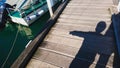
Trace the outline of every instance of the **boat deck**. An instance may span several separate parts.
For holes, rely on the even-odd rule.
[[[42,44],[41,43],[34,55],[31,59],[29,63],[27,64],[26,68],[82,68],[115,68],[119,67],[119,64],[117,60],[116,60],[118,57],[116,53],[116,46],[115,41],[113,28],[111,20],[111,14],[109,9],[113,4],[112,0],[103,0],[105,1],[99,0],[70,0],[68,4],[62,13],[57,21],[57,22],[52,28],[44,40]]]

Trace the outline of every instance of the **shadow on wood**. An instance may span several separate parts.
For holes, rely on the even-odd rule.
[[[113,37],[113,32],[111,32],[112,26],[111,24],[109,28],[106,32],[105,35],[102,35],[101,33],[106,27],[106,23],[104,21],[100,21],[97,25],[95,29],[97,31],[93,32],[89,32],[77,31],[72,31],[69,33],[75,36],[83,37],[84,39],[83,43],[76,56],[72,62],[71,61],[70,68],[81,68],[79,67],[86,68],[90,68],[88,67],[93,68],[93,67],[98,68],[105,68],[110,66],[115,67],[119,65],[117,63],[116,65],[117,60],[113,61],[115,64],[111,65],[111,62],[107,62],[114,58],[117,58],[115,57],[116,55],[114,48],[116,47],[114,47],[114,43],[111,37]],[[111,54],[113,54],[114,52],[115,56]]]

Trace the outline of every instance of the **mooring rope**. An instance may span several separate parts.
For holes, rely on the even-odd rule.
[[[14,40],[11,48],[4,62],[1,67],[1,68],[5,68],[4,67],[10,56],[13,51],[14,47],[18,37],[19,31],[20,30],[18,29]],[[20,28],[20,23],[18,27],[19,28]]]

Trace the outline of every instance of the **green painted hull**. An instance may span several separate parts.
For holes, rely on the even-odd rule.
[[[9,68],[11,65],[16,59],[19,55],[25,48],[25,47],[29,41],[34,39],[34,38],[39,32],[42,27],[49,18],[49,13],[47,12],[46,14],[42,16],[39,20],[35,21],[35,23],[34,23],[29,27],[24,26],[20,25],[20,26],[17,24],[12,23],[11,25],[11,23],[7,23],[5,28],[4,29],[0,31],[0,51],[1,49],[0,53],[1,57],[0,55],[0,68],[1,68],[1,67],[5,60],[13,44],[13,42],[15,38],[15,36],[17,32],[17,30],[19,30],[18,37],[16,41],[15,46],[12,52],[12,53],[9,58],[7,62],[8,63],[6,63],[4,68]]]

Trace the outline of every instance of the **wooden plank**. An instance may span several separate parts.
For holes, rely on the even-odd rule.
[[[97,15],[93,14],[88,14],[84,13],[80,14],[75,13],[77,14],[73,13],[71,13],[67,12],[69,13],[64,13],[61,15],[65,15],[69,16],[67,15],[72,16],[73,14],[73,16],[86,17],[91,17],[96,18],[94,17],[101,18],[107,18],[105,19],[109,18],[110,20],[111,16],[109,15],[110,16],[106,15],[101,15],[97,14],[99,15],[95,14]]]
[[[26,68],[61,68],[56,66],[55,66],[45,62],[40,61],[35,59],[31,59],[31,60],[27,66]]]
[[[101,14],[103,13],[99,14],[94,14],[89,12],[87,13],[84,12],[84,13],[77,12],[79,13],[71,12],[64,12],[61,14],[73,15],[77,15],[82,16],[80,15],[89,16],[94,16],[98,17],[96,16],[102,17],[106,17],[104,18],[109,17],[110,19],[111,15],[109,14],[107,14],[108,12],[106,14]]]
[[[93,27],[97,26],[97,24],[101,21],[93,20],[77,20],[76,22],[76,19],[67,20],[63,18],[59,18],[58,21],[57,25],[58,24],[73,24],[84,25],[93,26]],[[104,21],[106,25],[110,25],[111,23],[111,21]]]
[[[64,14],[59,17],[63,18],[67,19],[66,18],[72,19],[76,19],[80,20],[78,19],[82,20],[80,19],[87,20],[93,20],[106,21],[110,21],[110,18],[106,18],[98,17],[90,16],[92,17],[81,15],[82,16],[77,15],[79,16],[75,15],[66,15]]]
[[[71,57],[63,56],[64,55],[57,54],[53,52],[50,52],[46,50],[42,50],[42,52],[47,52],[47,53],[50,53],[45,57],[45,59],[41,59],[39,55],[41,55],[41,48],[40,51],[38,51],[37,55],[35,54],[35,56],[33,58],[41,61],[43,61],[54,65],[59,67],[68,68],[72,60],[74,59],[69,57]],[[39,50],[39,49],[38,49]],[[59,60],[60,59],[60,60]]]
[[[80,29],[70,29],[70,28],[67,28],[68,29],[64,28],[64,30],[63,30],[63,28],[51,28],[55,30],[60,30],[61,32],[60,34],[63,34],[63,33],[69,33],[70,34],[70,32],[74,32],[74,31],[77,31],[81,33],[93,33],[95,35],[95,32],[97,34],[96,31],[93,30],[86,30],[86,29],[82,29],[81,27]],[[110,28],[109,29],[108,28],[104,30],[103,32],[100,33],[101,35],[105,35],[104,37],[111,37],[111,36],[114,36],[114,33],[113,33],[114,32],[112,29],[112,28]],[[75,36],[73,37],[73,36],[69,35],[70,38],[72,37],[73,38],[79,39],[79,37],[76,37]],[[62,31],[65,31],[65,32],[62,33]],[[69,37],[66,35],[66,37]],[[68,31],[66,32],[66,31]],[[87,28],[87,27],[86,27]],[[89,29],[89,28],[88,28]],[[81,30],[80,29],[81,29]],[[107,30],[107,31],[106,30]],[[59,32],[58,33],[59,33]],[[56,33],[57,34],[57,33]],[[63,36],[64,36],[64,35]]]
[[[81,45],[84,39],[82,37],[81,40],[75,39],[71,39],[66,37],[54,36],[50,35],[46,37],[45,41],[47,41],[54,42],[59,44],[63,44],[74,47],[79,48],[80,48]],[[60,40],[61,40],[61,41],[60,42]]]
[[[80,4],[81,3],[92,4],[90,3],[95,4],[111,4],[112,5],[113,4],[112,1],[107,0],[105,1],[97,1],[99,0],[96,1],[92,0],[94,1],[89,0],[81,1],[83,0],[79,0],[75,1],[77,0],[73,0],[69,2],[74,3],[79,3]]]
[[[106,26],[105,28],[108,29],[109,26],[111,25],[111,21],[88,20],[86,19],[86,20],[84,20],[82,19],[82,20],[78,20],[78,19],[70,19],[70,18],[67,18],[67,20],[65,18],[60,18],[58,19],[58,23],[57,23],[58,25],[55,26],[56,27],[59,26],[59,23],[61,25],[64,25],[60,27],[66,26],[66,27],[68,27],[67,29],[69,29],[69,26],[71,26],[71,28],[76,27],[76,29],[73,29],[73,30],[79,30],[79,29],[82,29],[82,26],[84,28],[83,30],[87,29],[87,28],[90,28],[90,27],[93,28],[93,29],[90,30],[90,29],[88,29],[89,31],[93,31],[97,26],[100,22],[104,22]],[[87,28],[84,28],[84,27],[87,27]],[[74,26],[72,27],[72,26]],[[77,28],[77,27],[79,27]],[[70,20],[69,20],[70,19]],[[62,28],[61,28],[62,29]],[[110,29],[109,30],[110,30]]]
[[[67,27],[72,26],[75,28],[76,27],[77,28],[77,27],[81,27],[78,29],[83,29],[81,28],[83,27],[87,28],[88,26],[88,30],[90,28],[92,29],[88,31],[95,32],[96,32],[96,30],[97,27],[99,23],[93,25],[93,22],[92,24],[88,23],[90,24],[84,23],[79,23],[81,24],[77,23],[71,23],[61,22],[63,23],[60,22],[56,24],[58,25],[69,26]],[[100,29],[105,28],[102,33],[103,34],[107,31],[110,25],[109,23],[108,25],[105,26],[107,27],[101,27],[103,26],[99,27],[102,28]],[[109,31],[113,32],[114,31],[109,29]],[[84,30],[80,30],[82,31]],[[93,31],[94,29],[95,31]],[[65,23],[65,24],[64,25],[64,23]],[[77,24],[78,25],[76,25],[76,24]],[[68,28],[68,30],[69,30],[69,29]],[[77,30],[77,29],[76,29],[76,30]]]
[[[74,4],[76,3],[71,3],[71,2],[67,5],[70,6],[68,5],[73,6],[101,6],[102,5],[104,7],[110,7],[112,5],[110,4],[103,4],[105,3],[98,4],[94,3],[90,4],[85,3],[77,4],[79,3]]]
[[[96,32],[95,28],[96,30],[96,27],[94,27],[87,25],[89,26],[85,25],[80,24],[82,25],[77,25],[73,24],[75,25],[63,24],[58,24],[60,25],[56,25],[52,28],[59,29],[63,29],[71,31],[77,31],[90,32]],[[101,34],[103,34],[104,35],[108,29],[109,27],[109,26],[108,24],[104,30],[103,30]],[[103,28],[102,26],[101,28]]]
[[[70,55],[75,57],[79,49],[79,48],[72,47],[67,45],[55,43],[56,42],[45,41],[41,44],[40,48],[45,48],[51,50],[52,50],[63,53],[67,55]]]
[[[102,37],[102,38],[107,40],[108,37],[108,40],[114,40],[114,37],[112,37],[113,36],[113,31],[112,32],[111,31],[109,32],[107,32],[105,36],[101,34],[98,34],[94,32],[90,32],[90,31],[89,32],[84,32],[84,31],[75,31],[74,30],[72,31],[73,30],[69,31],[69,30],[63,30],[63,29],[54,29],[54,27],[50,33],[51,35],[61,36],[60,37],[66,37],[71,39],[82,40],[82,38],[84,38],[84,37],[82,37],[85,33],[86,35],[90,35],[92,37],[94,36],[94,37],[97,37],[98,36],[98,37]],[[109,33],[112,34],[111,36],[107,36],[107,33]],[[72,33],[76,32],[76,35]],[[80,33],[81,37],[79,36]],[[77,34],[78,34],[78,35]],[[83,35],[82,34],[83,34]],[[48,37],[47,38],[48,38]]]
[[[104,7],[91,7],[83,6],[85,7],[80,6],[76,7],[77,6],[74,6],[70,7],[72,6],[67,6],[68,9],[86,9],[90,10],[88,9],[95,10],[106,10],[106,8]]]
[[[90,25],[91,23],[96,23],[96,22],[99,23],[99,22],[105,22],[105,23],[108,23],[108,24],[112,22],[108,19],[105,20],[105,19],[103,20],[98,19],[98,20],[92,18],[90,19],[89,17],[87,20],[86,18],[81,18],[81,19],[71,18],[71,17],[64,17],[64,18],[63,17],[58,19],[66,19],[66,20],[74,21],[77,22],[78,21],[78,24],[79,22],[85,22],[88,23],[88,20],[90,22]],[[64,22],[64,21],[63,21]],[[86,21],[87,21],[87,22]]]
[[[66,8],[63,13],[67,12],[66,13],[68,12],[69,13],[73,12],[71,13],[81,13],[82,15],[83,11],[85,13],[87,13],[96,14],[94,13],[98,14],[102,14],[100,15],[107,14],[109,13],[108,9],[96,10],[92,9],[94,10],[88,8],[86,9],[87,8],[82,8],[75,11],[74,12],[75,8]],[[91,10],[91,11],[90,12],[90,10]]]
[[[72,31],[60,29],[55,29],[53,28],[50,33],[52,35],[54,35],[62,37],[70,38],[70,39],[83,40],[83,37],[75,36],[69,33],[71,32],[72,32]]]
[[[110,24],[111,22],[111,20],[106,21],[104,20],[97,20],[91,19],[93,20],[89,19],[90,20],[86,19],[77,19],[65,18],[60,18],[59,17],[58,22],[68,22],[72,23],[70,22],[77,23],[83,23],[81,22],[91,24],[93,23],[93,25],[96,23],[100,23],[98,22],[103,21],[107,24]],[[70,19],[71,20],[66,20],[66,19]]]
[[[80,8],[78,9],[82,8],[86,8],[89,9],[87,8],[92,9],[105,9],[111,7],[109,6],[110,7],[106,6],[108,7],[103,6],[105,7],[101,6],[97,6],[85,5],[84,6],[80,5],[79,6],[75,5],[68,5],[67,8]]]
[[[98,4],[99,6],[98,2],[95,3],[89,0],[90,1],[76,1],[76,2],[72,0],[72,1],[69,2],[69,4],[76,4],[74,3],[78,4],[79,2],[79,6],[81,4],[91,4],[89,5],[94,4]],[[107,2],[109,1],[105,2],[108,4],[102,3],[104,2],[99,2],[100,4],[105,5],[113,5],[112,2]]]

